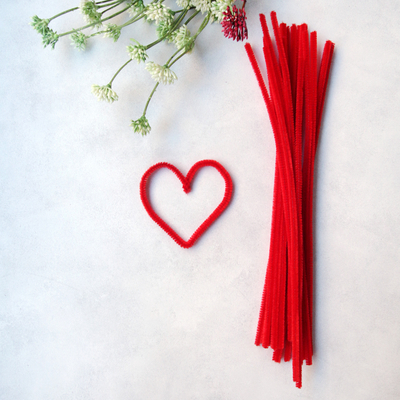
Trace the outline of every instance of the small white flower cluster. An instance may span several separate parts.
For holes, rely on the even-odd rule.
[[[164,65],[165,66],[162,66],[153,62],[150,62],[146,63],[146,70],[148,70],[152,77],[156,82],[161,83],[165,85],[174,83],[174,81],[178,79],[177,78],[176,74],[168,67]]]
[[[203,13],[209,12],[211,9],[211,0],[190,0],[190,4],[196,8],[196,10],[200,11]]]
[[[180,7],[184,8],[188,8],[191,4],[191,1],[189,0],[176,0],[176,4]]]
[[[144,12],[148,20],[154,20],[157,26],[160,22],[166,21],[164,22],[170,23],[172,22],[173,16],[170,11],[172,11],[162,3],[156,2],[158,3],[150,3],[146,8],[145,12]]]
[[[44,46],[45,47],[49,45],[54,49],[55,45],[59,39],[59,35],[54,31],[48,27],[49,21],[48,19],[40,19],[36,14],[32,19],[31,23],[30,23],[36,31],[42,35],[42,42]]]
[[[231,7],[235,0],[217,0],[212,3],[211,7],[211,11],[212,15],[213,16],[215,21],[222,22],[222,21],[224,17],[223,13],[226,11],[228,6]]]
[[[55,45],[57,42],[59,38],[59,36],[56,32],[51,29],[48,29],[45,34],[43,34],[42,38],[42,42],[44,46],[45,47],[49,45],[54,49]]]
[[[36,15],[32,17],[32,20],[30,24],[37,32],[43,35],[47,33],[46,32],[50,29],[48,28],[49,20],[47,19],[41,19]]]
[[[96,85],[92,85],[92,93],[96,96],[99,101],[106,101],[110,103],[114,103],[113,102],[118,100],[118,95],[111,89],[111,85],[107,84],[109,85],[102,86]]]
[[[176,32],[174,36],[174,42],[177,48],[180,49],[184,48],[186,50],[187,46],[189,48],[192,41],[190,32],[186,25],[182,25]]]
[[[156,31],[159,38],[162,38],[169,43],[173,42],[174,38],[174,33],[176,32],[170,32],[171,28],[171,24],[170,22],[162,21],[157,27]]]
[[[81,11],[86,22],[90,24],[95,24],[95,26],[100,27],[101,25],[101,13],[97,11],[98,7],[98,6],[94,0],[82,0],[80,5],[79,8]]]
[[[72,41],[71,45],[72,45],[76,48],[81,51],[85,50],[88,38],[88,36],[81,32],[73,32],[75,33],[71,34],[71,41]]]
[[[131,122],[131,126],[133,129],[135,133],[139,133],[143,136],[147,135],[151,130],[151,128],[147,119],[144,114],[142,117],[137,120],[134,121],[133,119]]]
[[[107,28],[104,34],[104,37],[108,37],[113,39],[115,43],[118,40],[121,34],[121,29],[118,25],[114,24],[107,24]]]
[[[145,7],[143,3],[143,0],[137,0],[139,1],[134,1],[133,4],[131,4],[128,10],[129,15],[132,17],[136,16],[141,13],[144,9]]]
[[[144,136],[148,134],[151,130],[146,114],[148,106],[159,84],[168,85],[173,84],[178,78],[174,71],[169,68],[184,55],[193,49],[198,36],[210,21],[218,21],[222,25],[225,36],[238,40],[247,37],[247,32],[244,7],[246,0],[242,0],[244,5],[240,11],[240,18],[235,15],[230,19],[225,17],[224,13],[228,11],[229,15],[237,13],[237,9],[231,7],[235,0],[175,0],[177,7],[168,7],[164,4],[169,2],[161,0],[75,0],[80,2],[79,6],[57,14],[50,19],[42,19],[35,15],[32,19],[31,24],[36,31],[41,34],[44,47],[49,46],[53,48],[61,37],[69,35],[74,46],[80,50],[84,50],[89,39],[100,34],[111,38],[116,42],[120,37],[122,29],[129,25],[142,19],[152,22],[159,38],[146,46],[131,38],[134,43],[126,47],[130,59],[119,68],[107,85],[92,85],[91,91],[99,101],[105,101],[111,103],[118,100],[118,94],[111,88],[114,80],[130,61],[134,60],[138,63],[145,63],[145,68],[156,83],[147,101],[142,117],[131,121],[131,125],[134,131]],[[48,26],[53,19],[75,10],[81,13],[86,22],[83,26],[59,34]],[[147,50],[161,42],[172,43],[179,49],[174,52],[164,66],[148,60]],[[117,17],[113,22],[121,22],[120,15],[128,12],[130,16],[128,21],[122,24],[106,23]],[[192,36],[187,26],[189,22],[199,30]],[[87,28],[96,28],[97,32],[90,34],[86,32]]]
[[[145,62],[148,57],[147,53],[146,52],[146,47],[138,43],[138,44],[133,46],[131,45],[127,46],[127,51],[131,59],[136,60],[138,64],[141,62]]]

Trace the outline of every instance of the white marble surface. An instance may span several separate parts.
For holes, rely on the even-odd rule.
[[[176,64],[177,84],[158,90],[148,114],[153,130],[146,139],[132,133],[128,122],[139,115],[153,83],[141,66],[132,66],[114,83],[121,100],[112,105],[97,102],[89,91],[92,83],[104,84],[126,58],[125,47],[131,35],[124,34],[117,45],[106,39],[98,40],[85,54],[73,50],[68,40],[58,43],[54,51],[41,48],[40,38],[27,23],[34,14],[45,17],[77,4],[74,0],[3,1],[0,28],[2,61],[0,65],[0,400],[130,400],[169,399],[284,400],[293,399],[334,400],[399,399],[400,313],[400,191],[399,85],[400,81],[400,3],[395,0],[269,0],[248,0],[250,41],[259,56],[262,43],[257,13],[277,11],[279,20],[288,23],[306,23],[319,34],[320,46],[327,38],[337,44],[317,160],[315,234],[316,290],[314,366],[304,368],[304,389],[297,390],[291,380],[291,363],[279,365],[271,361],[271,352],[253,345],[268,252],[275,151],[268,117],[243,46],[224,39],[216,25],[203,33],[193,54]],[[185,250],[176,245],[147,215],[139,199],[139,179],[151,164],[166,160],[186,172],[193,163],[206,158],[218,159],[230,172],[236,188],[231,206],[193,248]],[[205,184],[214,195],[207,203],[201,190],[193,194],[195,209],[190,209],[180,191],[171,191],[163,206],[184,234],[191,231],[219,195],[220,181],[204,174]]]

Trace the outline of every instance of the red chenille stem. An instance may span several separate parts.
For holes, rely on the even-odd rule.
[[[318,142],[321,123],[323,110],[326,94],[333,54],[334,49],[334,45],[331,41],[327,41],[324,47],[321,63],[320,71],[318,79],[318,85],[317,116],[316,139],[315,147],[314,152],[316,152],[316,147]]]
[[[273,347],[273,361],[280,362],[283,357],[286,362],[292,359],[293,371],[293,379],[299,389],[302,385],[302,365],[304,360],[308,366],[312,361],[313,265],[313,198],[315,157],[334,45],[329,41],[325,44],[320,70],[318,75],[317,50],[317,32],[312,32],[309,39],[307,24],[288,27],[285,23],[278,24],[276,13],[272,11],[271,18],[279,60],[276,54],[264,15],[260,13],[260,20],[263,33],[263,50],[268,76],[268,90],[250,45],[244,45],[261,90],[262,95],[267,108],[276,144],[276,157],[272,221],[270,243],[270,250],[255,343],[264,347]]]
[[[278,161],[279,167],[283,174],[282,187],[282,193],[284,201],[284,211],[286,230],[288,241],[288,278],[290,282],[292,307],[291,306],[293,374],[293,378],[296,383],[301,385],[300,335],[300,300],[301,294],[299,290],[299,227],[293,163],[293,155],[291,150],[290,137],[293,133],[293,112],[291,106],[291,96],[289,78],[289,73],[283,46],[275,14],[271,13],[275,33],[282,67],[282,75],[276,73],[276,67],[277,62],[270,37],[268,34],[264,43],[266,52],[265,57],[267,64],[268,75],[270,80],[272,98],[276,113],[278,122],[278,128],[276,138],[276,144]],[[265,32],[269,32],[266,27]]]
[[[316,32],[312,32],[310,36],[310,46],[308,60],[306,70],[307,75],[305,104],[306,110],[305,141],[304,151],[303,174],[304,189],[303,192],[303,220],[305,272],[304,279],[307,288],[306,292],[308,296],[308,307],[302,307],[306,313],[305,318],[306,324],[312,326],[313,292],[313,191],[314,169],[314,159],[315,154],[314,150],[316,138],[317,106],[317,39]],[[311,326],[302,333],[307,333],[308,348],[312,348]]]
[[[177,244],[184,248],[190,248],[221,214],[229,204],[232,196],[233,188],[233,183],[229,174],[221,164],[214,160],[203,160],[194,164],[185,177],[174,165],[164,162],[157,163],[148,169],[144,174],[140,183],[140,194],[142,202],[148,214]],[[186,194],[191,191],[191,183],[199,169],[209,166],[215,168],[225,181],[225,191],[223,199],[213,212],[209,216],[196,230],[188,240],[186,241],[172,229],[170,225],[163,220],[154,210],[151,204],[148,194],[148,185],[153,174],[160,169],[166,168],[172,171],[181,182],[183,190]]]

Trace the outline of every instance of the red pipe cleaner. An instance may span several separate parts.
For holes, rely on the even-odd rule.
[[[277,51],[276,55],[264,14],[259,15],[263,34],[263,50],[267,69],[269,92],[264,81],[250,43],[246,43],[245,48],[259,85],[270,119],[276,145],[276,167],[275,171],[270,250],[258,322],[255,344],[273,348],[273,361],[280,362],[283,355],[284,361],[293,360],[293,379],[299,389],[302,385],[302,365],[304,361],[309,366],[312,362],[313,262],[313,188],[315,157],[334,46],[332,42],[326,42],[322,58],[319,74],[317,74],[317,34],[313,31],[309,36],[307,24],[288,27],[285,23],[278,24],[276,13],[272,11],[271,16]]]
[[[189,171],[186,177],[173,165],[165,162],[161,162],[154,165],[147,170],[143,176],[140,183],[140,194],[142,202],[148,214],[174,241],[184,248],[191,248],[199,238],[223,212],[229,204],[233,193],[233,185],[232,180],[229,174],[221,164],[214,160],[203,160],[194,164]],[[209,217],[201,224],[187,241],[183,239],[155,212],[150,202],[148,195],[148,186],[151,176],[158,170],[162,168],[167,168],[175,174],[181,182],[185,193],[191,192],[191,184],[198,170],[208,166],[215,168],[223,178],[225,182],[225,192],[222,200],[215,210],[211,213]]]

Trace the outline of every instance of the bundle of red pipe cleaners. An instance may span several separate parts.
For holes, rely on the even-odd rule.
[[[277,362],[292,360],[293,370],[293,379],[299,389],[302,385],[302,364],[311,365],[313,352],[312,328],[313,324],[313,188],[315,157],[334,46],[331,41],[326,41],[318,73],[317,56],[317,32],[308,33],[307,24],[288,26],[284,23],[278,24],[276,13],[272,11],[271,18],[278,56],[275,52],[264,14],[259,15],[263,33],[263,49],[268,75],[268,90],[249,42],[245,47],[266,104],[276,143],[276,164],[274,186],[272,222],[269,257],[255,343],[266,348],[270,346],[273,350],[273,360]]]

